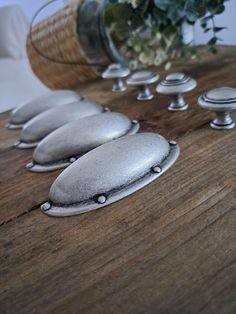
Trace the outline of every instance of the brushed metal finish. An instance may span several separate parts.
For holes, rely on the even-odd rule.
[[[150,89],[150,86],[159,80],[159,75],[155,73],[148,71],[140,71],[133,73],[127,80],[127,84],[130,86],[136,86],[139,90],[138,97],[137,95],[137,100],[141,101],[145,101],[150,100],[154,98],[154,96]]]
[[[15,147],[20,148],[32,148],[37,146],[40,141],[52,132],[64,125],[68,123],[82,118],[104,112],[104,108],[102,106],[87,100],[83,100],[85,101],[80,101],[69,104],[59,106],[46,111],[38,115],[25,124],[21,132],[19,142],[15,143]]]
[[[77,101],[82,100],[82,97],[77,92],[70,90],[60,90],[58,91],[53,91],[49,92],[44,95],[33,100],[13,110],[11,114],[9,122],[6,127],[10,129],[17,129],[22,128],[24,124],[39,114],[56,106],[71,103]]]
[[[27,165],[27,170],[34,172],[41,172],[50,171],[66,167],[91,150],[105,143],[123,136],[137,133],[139,129],[139,124],[135,121],[132,122],[129,118],[122,114],[113,112],[114,113],[109,112],[88,117],[67,124],[56,130],[50,134],[43,140],[39,144],[35,150],[33,156],[33,161]]]
[[[112,79],[114,80],[114,84],[112,88],[112,91],[115,92],[122,92],[126,90],[127,88],[122,79],[130,75],[130,70],[126,67],[125,67],[120,64],[111,64],[102,74],[102,78],[105,79]]]
[[[215,129],[224,130],[231,129],[235,127],[235,123],[231,115],[232,111],[236,110],[236,89],[229,87],[221,87],[219,88],[213,89],[209,91],[203,95],[199,97],[198,102],[199,106],[204,109],[216,112],[216,117],[212,122],[211,120],[210,126]]]
[[[48,202],[42,206],[42,210],[48,215],[53,216],[69,216],[83,213],[100,208],[117,201],[131,194],[140,189],[159,177],[173,165],[179,156],[179,146],[174,142],[168,143],[162,136],[152,133],[141,133],[130,136],[126,136],[103,145],[91,151],[82,157],[65,170],[62,173],[53,184],[50,190]]]
[[[171,95],[172,96],[172,100],[168,108],[171,111],[183,111],[187,109],[188,105],[185,101],[182,95],[183,94],[188,92],[192,90],[197,86],[197,82],[195,80],[188,76],[182,73],[173,73],[169,75],[157,86],[157,92],[161,94],[167,95]]]

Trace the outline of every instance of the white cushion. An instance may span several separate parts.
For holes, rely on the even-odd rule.
[[[0,58],[9,58],[20,59],[26,57],[26,42],[27,34],[29,30],[29,23],[23,13],[20,7],[16,5],[12,6],[0,7]]]
[[[35,98],[44,94],[50,90],[42,83],[39,80],[34,74],[31,69],[28,59],[16,60],[8,58],[9,59],[0,59],[0,113],[16,107],[34,99]]]

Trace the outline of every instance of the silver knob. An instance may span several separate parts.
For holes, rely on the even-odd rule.
[[[126,90],[127,88],[124,83],[122,79],[123,78],[127,77],[130,73],[130,70],[120,64],[111,64],[102,74],[102,78],[105,79],[110,79],[114,80],[114,84],[112,90],[114,92],[122,92]]]
[[[213,89],[209,91],[200,97],[199,96],[198,102],[199,106],[205,109],[216,112],[216,117],[210,124],[211,127],[215,129],[230,129],[235,127],[235,123],[230,115],[232,111],[236,110],[236,88],[224,87]]]
[[[185,101],[182,95],[183,94],[192,90],[197,86],[197,82],[195,80],[188,76],[182,73],[173,73],[169,75],[157,86],[157,92],[161,94],[170,95],[172,96],[172,101],[169,106],[168,109],[171,111],[182,111],[187,109],[188,105]]]
[[[128,78],[127,83],[130,86],[134,86],[138,87],[139,91],[139,93],[137,97],[137,100],[142,101],[150,100],[154,98],[154,96],[150,89],[150,85],[151,85],[158,81],[159,77],[159,75],[155,73],[148,71],[138,71],[140,72],[136,72]]]

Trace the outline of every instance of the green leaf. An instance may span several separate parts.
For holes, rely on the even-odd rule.
[[[201,23],[205,23],[204,22],[206,23],[213,18],[213,15],[209,15],[201,19]]]
[[[127,4],[118,3],[114,5],[113,14],[114,19],[119,20],[128,20],[132,17],[133,13],[134,15],[132,7],[128,4]]]
[[[211,28],[206,28],[204,31],[204,33],[206,33],[210,31],[211,30],[213,29]]]
[[[220,14],[224,12],[225,8],[225,6],[223,4],[215,5],[213,1],[208,7],[208,11],[214,15],[216,14]]]
[[[130,31],[128,24],[121,22],[120,23],[116,23],[115,26],[115,34],[118,39],[122,40],[128,37],[129,33],[129,29]]]
[[[218,38],[214,36],[215,37],[213,37],[208,41],[208,45],[210,46],[214,46],[216,43]]]
[[[216,33],[221,31],[227,28],[225,27],[213,27],[213,31]]]

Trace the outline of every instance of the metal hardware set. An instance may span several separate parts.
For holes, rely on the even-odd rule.
[[[210,124],[211,127],[215,129],[228,129],[233,128],[235,124],[230,114],[232,111],[236,110],[236,89],[228,87],[220,87],[210,91],[198,98],[198,105],[204,109],[216,112],[216,117]],[[157,93],[158,93],[173,97],[168,109],[171,111],[183,111],[189,108],[182,95],[197,87],[197,82],[192,78],[182,73],[172,73],[165,78],[156,88]],[[127,80],[127,86],[137,87],[139,91],[137,98],[137,100],[142,101],[152,100],[154,96],[149,87],[159,80],[159,75],[150,71],[139,71],[132,74]],[[129,70],[117,64],[113,64],[107,68],[107,69],[103,74],[103,78],[117,80],[129,76]],[[113,90],[120,92],[127,90],[123,81],[122,82],[122,90],[113,87]]]
[[[67,167],[56,180],[50,189],[48,202],[42,205],[42,211],[51,216],[69,216],[83,213],[100,208],[115,202],[137,191],[159,177],[173,165],[179,156],[179,146],[173,141],[169,142],[159,134],[149,133],[139,133],[139,122],[117,112],[111,112],[106,108],[81,96],[76,92],[68,90],[50,92],[43,96],[12,111],[10,120],[6,127],[10,129],[22,128],[19,140],[15,145],[16,148],[26,149],[36,147],[31,161],[26,167],[29,172],[44,172]],[[200,97],[197,104],[204,109],[215,111],[217,116],[210,124],[213,129],[228,129],[233,128],[235,124],[230,114],[236,107],[236,89],[227,87],[213,89]],[[197,82],[190,77],[181,73],[174,73],[167,76],[156,88],[157,93],[171,96],[172,100],[168,108],[171,111],[182,111],[187,109],[188,105],[183,98],[183,94],[192,90],[197,86]],[[159,75],[148,71],[140,71],[132,74],[127,80],[127,86],[137,87],[138,91],[137,99],[141,101],[153,99],[154,95],[149,87],[159,80]],[[115,92],[121,92],[127,89],[123,79],[130,75],[130,71],[118,64],[113,64],[101,75],[105,79],[111,79],[115,82],[112,89]]]

